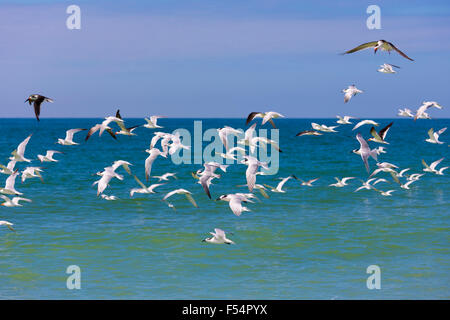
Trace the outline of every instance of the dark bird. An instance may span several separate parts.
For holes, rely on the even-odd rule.
[[[394,50],[402,56],[407,59],[414,61],[414,60],[409,57],[404,53],[401,51],[391,43],[387,41],[383,40],[377,40],[379,41],[374,41],[362,44],[350,50],[343,53],[343,54],[347,54],[359,51],[365,49],[373,47],[374,49],[374,53],[376,53],[378,49],[389,52],[390,54],[390,51]]]
[[[37,94],[31,94],[25,102],[25,103],[28,102],[30,106],[33,102],[36,118],[39,122],[40,120],[39,118],[40,112],[41,103],[45,101],[48,102],[53,102],[53,99]]]

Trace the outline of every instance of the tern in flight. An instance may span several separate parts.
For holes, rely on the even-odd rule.
[[[218,134],[225,148],[226,152],[230,151],[229,150],[228,142],[228,138],[230,135],[237,136],[243,133],[241,131],[228,126],[225,126],[225,127],[217,129]]]
[[[165,201],[170,197],[175,194],[184,194],[189,202],[195,207],[198,208],[198,206],[193,197],[191,192],[185,189],[177,189],[168,193],[163,197],[163,201]]]
[[[343,93],[345,93],[344,98],[344,103],[346,103],[354,96],[359,93],[363,93],[363,91],[358,89],[355,85],[349,85],[347,89],[343,89],[342,92]]]
[[[209,233],[213,236],[209,238],[205,238],[202,242],[212,243],[215,244],[236,244],[231,240],[229,240],[226,236],[225,232],[223,230],[216,228],[214,229],[214,233],[212,232]]]
[[[438,164],[444,160],[444,157],[440,159],[433,162],[428,166],[424,160],[422,158],[422,163],[425,168],[422,170],[425,172],[429,172],[437,174],[439,174],[439,172],[436,168]]]
[[[113,201],[118,199],[117,197],[113,195],[108,195],[110,196],[103,194],[101,194],[101,198],[109,201]]]
[[[11,231],[15,232],[15,231],[12,227],[13,223],[11,223],[7,221],[0,221],[0,226],[4,225],[5,226],[11,230]]]
[[[166,173],[160,176],[153,176],[153,178],[155,178],[159,179],[159,182],[164,181],[169,181],[169,177],[174,177],[172,178],[177,179],[176,174],[177,173],[173,173],[169,172],[167,173]]]
[[[284,193],[287,191],[283,190],[282,189],[282,188],[287,181],[292,178],[293,178],[297,180],[299,179],[294,175],[292,175],[285,178],[280,178],[282,182],[278,183],[277,187],[269,186],[271,185],[264,184],[265,187],[269,188],[271,192],[280,193]]]
[[[252,192],[256,182],[256,174],[258,170],[259,166],[267,170],[269,169],[267,163],[265,162],[261,162],[255,158],[251,156],[245,156],[244,159],[244,163],[249,166],[248,167],[246,171],[246,175],[247,185],[250,192]]]
[[[385,191],[377,190],[375,191],[381,192],[379,193],[383,196],[392,196],[392,192],[395,192],[395,190],[391,190]]]
[[[123,121],[122,119],[115,116],[104,117],[105,120],[101,123],[91,127],[85,139],[86,142],[92,134],[98,131],[99,131],[99,135],[100,137],[105,130],[115,139],[116,139],[116,137],[114,133],[110,127],[108,126],[111,122],[115,122],[117,124],[122,123],[123,125]],[[116,113],[116,115],[119,111],[119,109]]]
[[[370,133],[371,133],[373,137],[368,139],[369,141],[378,142],[376,143],[390,144],[384,140],[389,130],[393,123],[392,121],[390,124],[389,124],[378,132],[378,134],[374,127],[371,128]]]
[[[148,187],[147,187],[138,179],[136,175],[133,175],[136,182],[143,188],[135,188],[131,189],[130,193],[130,197],[133,197],[134,193],[147,194],[157,193],[154,190],[154,189],[165,184],[166,183],[158,184],[153,184]]]
[[[44,102],[44,101],[52,103],[53,101],[53,99],[46,97],[42,95],[36,94],[31,94],[25,102],[25,103],[28,102],[30,106],[32,102],[33,103],[35,114],[37,120],[40,121],[39,117],[40,115],[40,110],[42,102]]]
[[[79,143],[74,142],[73,139],[74,134],[81,131],[88,130],[86,129],[81,128],[77,128],[75,129],[71,129],[66,131],[66,134],[65,139],[58,138],[58,139],[57,143],[63,145],[78,145]]]
[[[425,140],[427,142],[437,144],[443,144],[444,142],[439,141],[439,137],[442,133],[446,131],[447,127],[445,127],[436,132],[433,131],[433,128],[431,128],[428,132],[429,138]]]
[[[353,123],[348,120],[352,119],[356,119],[355,118],[350,116],[346,116],[342,117],[337,115],[336,117],[340,120],[335,121],[339,124],[351,124]]]
[[[376,161],[377,161],[377,157],[378,153],[377,153],[376,149],[370,149],[368,143],[365,141],[360,133],[358,133],[356,137],[359,143],[360,143],[360,147],[359,152],[360,150],[360,155],[363,161],[365,166],[368,173],[370,172],[369,167],[368,161],[369,157],[371,157]]]
[[[396,68],[401,68],[398,66],[393,65],[385,63],[379,67],[381,68],[376,71],[383,73],[387,73],[392,74],[397,72],[393,69]]]
[[[167,155],[163,153],[158,149],[157,148],[153,148],[151,149],[144,150],[150,155],[146,158],[145,163],[145,176],[147,181],[150,176],[152,167],[152,165],[153,163],[158,156],[161,156],[165,158],[167,157]]]
[[[406,108],[402,109],[399,109],[398,112],[398,116],[405,117],[415,118],[414,117],[414,115],[410,109]]]
[[[311,179],[307,181],[301,180],[303,179],[299,179],[297,180],[301,181],[301,185],[304,186],[312,187],[313,185],[311,184],[319,179],[320,178],[314,178],[316,179]]]
[[[405,183],[400,185],[401,188],[409,190],[410,189],[409,186],[411,184],[417,181],[415,180],[410,180]]]
[[[338,183],[330,184],[329,186],[339,187],[343,187],[347,185],[347,181],[353,179],[355,179],[355,177],[345,177],[341,179],[340,179],[336,177],[335,178],[337,182]]]
[[[263,125],[268,121],[270,122],[274,129],[275,128],[276,128],[275,124],[272,119],[283,117],[285,116],[277,112],[271,111],[268,112],[251,112],[248,116],[246,121],[246,125],[247,125],[255,118],[262,118],[262,125]]]
[[[53,150],[48,150],[45,155],[37,155],[37,157],[41,162],[58,162],[59,160],[54,159],[53,156],[56,153],[60,154],[64,153],[59,151]]]
[[[0,193],[12,195],[22,195],[23,193],[18,192],[15,188],[15,180],[19,173],[17,168],[16,171],[6,179],[5,186],[4,188],[0,188]]]
[[[0,168],[3,170],[0,170],[0,173],[8,175],[10,175],[14,173],[15,169],[14,169],[16,162],[15,160],[10,160],[6,166],[0,164]]]
[[[120,128],[121,130],[115,132],[115,135],[124,135],[131,136],[136,135],[136,134],[132,132],[137,128],[141,126],[142,125],[136,125],[128,128],[126,127],[125,126],[123,121],[122,122],[118,121],[120,122],[116,122]],[[121,116],[120,113],[120,109],[118,109],[116,113],[116,118],[121,119],[123,120]]]
[[[367,42],[356,47],[343,53],[344,54],[348,54],[356,52],[365,49],[370,48],[374,48],[374,53],[376,53],[378,49],[381,49],[382,51],[386,51],[390,53],[390,51],[394,50],[402,56],[407,59],[414,61],[414,60],[409,57],[392,44],[392,43],[385,40],[379,40],[377,41]]]
[[[250,212],[251,210],[246,207],[242,206],[242,202],[254,202],[249,199],[249,194],[238,193],[236,194],[228,194],[222,195],[218,198],[215,200],[220,201],[218,200],[229,202],[229,206],[232,211],[236,216],[240,216],[244,211]]]
[[[365,181],[361,180],[362,184],[363,185],[359,187],[353,192],[357,192],[363,189],[367,189],[368,190],[373,189],[373,187],[370,183],[375,180],[376,180],[376,178],[372,178]]]
[[[11,199],[4,195],[1,195],[0,197],[6,202],[1,203],[2,206],[9,207],[17,207],[24,206],[19,203],[21,201],[32,202],[32,200],[25,198],[19,197],[15,197]]]
[[[353,127],[352,131],[364,125],[368,125],[367,124],[375,126],[379,126],[379,123],[376,122],[372,120],[363,120],[359,122]]]
[[[26,167],[22,172],[22,174],[21,178],[22,184],[26,179],[35,178],[39,178],[43,183],[43,176],[39,173],[43,171],[42,170],[40,167]]]
[[[10,160],[18,162],[31,162],[31,160],[24,157],[24,152],[25,154],[26,147],[32,135],[31,133],[27,138],[20,143],[16,150],[15,150],[11,153],[12,155],[13,156],[8,159]]]
[[[296,134],[296,136],[310,135],[314,135],[317,136],[324,135],[318,131],[312,130],[305,130],[303,131],[302,131]]]
[[[164,128],[161,126],[157,125],[157,120],[160,118],[166,118],[163,116],[156,116],[154,115],[149,118],[145,118],[145,121],[148,123],[144,124],[145,129],[146,128],[152,129],[159,128]]]
[[[443,107],[441,105],[434,101],[424,101],[421,106],[417,109],[416,114],[414,117],[414,120],[420,119],[426,113],[425,111],[430,108],[433,107],[437,108],[438,109],[443,109]],[[429,116],[428,117],[429,119]]]
[[[332,126],[320,125],[316,123],[312,122],[311,125],[314,130],[325,132],[338,132],[335,130],[333,130],[339,126]]]

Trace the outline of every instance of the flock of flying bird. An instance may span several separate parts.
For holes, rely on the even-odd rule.
[[[291,179],[300,181],[301,185],[311,187],[319,178],[304,181],[293,175],[282,178],[277,186],[256,183],[257,175],[266,175],[262,169],[268,169],[268,163],[260,161],[251,155],[259,148],[266,148],[269,144],[278,152],[282,152],[277,142],[263,137],[255,136],[256,122],[244,132],[242,139],[237,139],[238,146],[230,147],[229,138],[242,137],[242,131],[226,126],[217,130],[226,152],[219,155],[225,159],[238,160],[237,155],[242,159],[239,163],[246,165],[246,181],[247,193],[240,192],[221,195],[215,200],[228,202],[231,210],[236,216],[240,216],[243,212],[252,211],[242,204],[253,203],[253,199],[258,199],[253,192],[257,189],[263,197],[269,198],[269,192],[284,193],[283,186]],[[150,142],[149,148],[144,151],[149,154],[144,163],[146,181],[154,177],[159,182],[146,186],[131,170],[132,163],[122,160],[114,161],[111,165],[96,173],[100,178],[92,184],[97,187],[97,196],[112,201],[119,198],[104,193],[112,179],[124,180],[124,176],[116,172],[121,167],[134,178],[139,187],[130,190],[130,198],[137,194],[154,194],[156,189],[171,179],[177,179],[176,173],[168,172],[160,176],[151,176],[152,166],[158,157],[166,158],[183,149],[191,148],[182,144],[179,134],[156,131]],[[389,173],[402,189],[408,189],[411,184],[419,180],[425,173],[405,174],[410,168],[400,169],[396,165],[386,162],[378,162],[378,156],[386,152],[384,146],[372,149],[360,133],[357,133],[356,138],[361,148],[351,151],[360,156],[369,175],[367,181],[361,180],[362,184],[354,192],[366,189],[377,191],[383,196],[390,196],[395,190],[382,191],[375,186],[389,181],[374,176],[381,172]],[[31,202],[31,199],[21,197],[22,193],[15,189],[15,180],[20,173],[22,182],[32,178],[42,179],[42,167],[28,166],[20,172],[15,167],[17,162],[29,163],[33,160],[25,158],[25,149],[33,134],[29,134],[10,155],[8,166],[0,165],[0,173],[8,176],[4,188],[0,188],[1,197],[4,201],[1,205],[7,207],[22,206],[21,202]],[[74,146],[79,145],[74,139],[74,135],[83,131],[88,131],[85,137],[85,142],[97,131],[100,137],[106,131],[112,138],[117,139],[117,135],[133,136],[135,129],[142,125],[127,127],[118,109],[116,115],[107,117],[100,123],[96,124],[89,129],[79,128],[67,130],[65,138],[58,138],[57,143],[64,146]],[[228,166],[214,162],[205,162],[202,168],[192,173],[192,177],[202,186],[207,196],[211,199],[210,187],[213,180],[221,177],[216,170],[226,171]],[[311,122],[312,129],[301,131],[295,136],[312,135],[319,136],[325,133],[334,133],[339,125],[349,125],[354,117],[348,116],[337,116],[337,126],[328,126]],[[393,122],[378,131],[374,128],[380,124],[372,120],[367,119],[358,122],[353,128],[353,131],[365,125],[371,125],[369,141],[388,146],[387,134]],[[374,48],[375,54],[379,48],[389,53],[394,50],[407,59],[414,61],[388,41],[380,40],[363,44],[344,53],[348,54],[368,48]],[[409,109],[400,109],[398,116],[418,119],[431,119],[426,111],[432,108],[442,109],[441,105],[433,101],[426,101],[414,113]],[[278,112],[270,111],[268,112],[253,112],[248,115],[246,125],[250,124],[255,118],[262,118],[261,126],[268,122],[276,129],[273,119],[285,117]],[[165,194],[162,199],[169,207],[175,210],[175,206],[167,201],[176,195],[183,195],[194,207],[198,206],[190,191],[179,187]],[[53,102],[53,99],[37,94],[31,94],[25,102],[33,105],[36,118],[39,121],[42,102]],[[219,244],[234,244],[226,235],[225,231],[215,228],[210,237],[203,240],[205,242]],[[422,160],[425,172],[441,175],[449,167],[436,168],[444,158],[440,158],[429,165]],[[428,132],[429,138],[424,141],[435,144],[444,144],[439,139],[447,128],[443,128],[435,132],[432,127]],[[364,92],[352,85],[343,90],[345,104],[356,95]],[[57,162],[54,156],[63,152],[55,150],[48,150],[45,155],[36,155],[40,162]],[[146,123],[142,126],[149,129],[162,129],[156,122],[163,116],[153,116],[145,119]],[[328,186],[339,188],[347,186],[349,181],[357,177],[336,178],[336,182]],[[384,63],[378,71],[385,73],[397,73],[394,69],[399,67]],[[375,159],[377,168],[370,174],[369,158]],[[14,231],[10,222],[0,220],[0,226],[3,225]],[[114,123],[119,127],[115,131],[110,125]],[[161,148],[156,148],[159,141]],[[245,147],[251,152],[247,154]],[[400,178],[406,180],[401,183]],[[10,199],[7,195],[15,197]]]

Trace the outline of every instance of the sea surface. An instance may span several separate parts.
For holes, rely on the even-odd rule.
[[[16,188],[34,202],[15,208],[0,207],[0,219],[14,223],[15,233],[4,227],[0,227],[0,299],[450,299],[450,258],[449,254],[450,216],[450,168],[442,177],[428,173],[406,190],[401,189],[387,173],[378,174],[391,182],[376,185],[381,190],[396,190],[390,198],[372,190],[354,191],[368,176],[360,157],[350,151],[359,147],[355,136],[358,131],[368,140],[370,125],[352,131],[353,125],[340,125],[335,133],[325,133],[321,136],[294,136],[297,132],[311,128],[310,122],[332,125],[336,119],[276,119],[281,147],[279,171],[275,176],[257,176],[257,183],[276,185],[280,178],[293,174],[302,179],[321,178],[310,188],[292,179],[285,184],[286,193],[271,193],[268,200],[255,191],[260,201],[245,204],[251,211],[235,217],[226,202],[213,200],[226,193],[245,192],[245,165],[233,163],[211,187],[212,201],[190,174],[202,166],[196,163],[175,165],[170,158],[157,158],[153,166],[152,176],[176,171],[178,178],[156,189],[159,193],[129,195],[130,189],[139,187],[134,179],[121,168],[116,171],[125,176],[123,181],[113,179],[104,194],[118,196],[118,201],[107,201],[96,196],[96,187],[91,184],[100,177],[92,175],[120,159],[131,162],[133,174],[145,182],[144,171],[145,152],[155,129],[137,128],[134,136],[121,136],[115,141],[106,132],[100,137],[96,134],[84,143],[85,132],[74,135],[79,146],[62,146],[54,143],[70,128],[89,128],[103,119],[42,119],[39,123],[34,119],[0,119],[0,163],[6,165],[10,154],[22,140],[33,133],[24,155],[34,161],[28,165],[43,166],[43,183],[38,179],[30,179],[22,183],[17,177]],[[379,160],[392,163],[402,168],[412,168],[408,173],[422,172],[422,159],[429,163],[445,156],[438,168],[450,165],[450,131],[441,134],[442,146],[425,142],[428,129],[450,127],[450,119],[414,120],[397,119],[375,119],[382,127],[394,121],[387,137],[386,153],[379,156]],[[245,119],[200,119],[203,130],[228,126],[246,129]],[[169,132],[181,127],[193,132],[195,119],[159,119],[160,131]],[[182,187],[191,191],[200,208],[194,208],[181,194],[170,199],[176,210],[171,209],[161,199],[168,191]],[[236,245],[215,245],[202,242],[215,227],[226,230]],[[66,269],[75,264],[81,269],[81,289],[68,290]],[[368,289],[366,282],[370,274],[366,272],[369,265],[377,265],[381,271],[381,289]],[[49,149],[64,151],[54,156],[59,162],[41,164],[35,157]],[[357,176],[344,188],[329,187],[336,177]],[[127,126],[146,123],[143,119],[125,119]],[[193,144],[191,158],[201,153]],[[374,160],[369,159],[371,170],[376,167]],[[2,187],[7,176],[0,174]],[[18,163],[16,167],[23,169],[26,163]],[[269,136],[271,125],[265,124]],[[371,148],[380,146],[370,141]],[[148,183],[157,183],[153,177]]]

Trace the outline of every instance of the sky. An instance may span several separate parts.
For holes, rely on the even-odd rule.
[[[54,103],[43,104],[40,118],[99,117],[112,116],[119,107],[123,117],[143,117],[153,115],[200,118],[221,117],[244,118],[251,111],[277,111],[290,118],[331,118],[337,115],[351,115],[357,117],[395,117],[399,108],[417,109],[423,101],[438,101],[445,109],[430,111],[431,117],[450,118],[450,2],[404,0],[390,1],[223,0],[81,1],[0,0],[0,94],[0,117],[34,117],[33,108],[23,102],[31,93],[38,93],[54,99]],[[348,55],[339,54],[362,43],[381,39],[390,41],[416,61],[410,61],[394,53],[366,50]],[[67,7],[74,4],[81,8],[81,30],[70,30],[66,27]],[[370,15],[365,11],[369,5],[378,5],[381,10],[381,29],[369,30],[365,22]],[[344,105],[341,90],[352,84],[365,91]],[[397,74],[382,74],[376,70],[385,62],[400,66]]]

